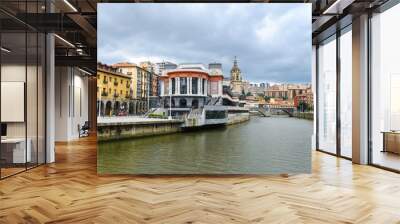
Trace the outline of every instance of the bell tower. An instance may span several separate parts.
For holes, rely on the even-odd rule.
[[[232,92],[236,95],[240,95],[242,93],[243,89],[243,85],[242,81],[241,70],[239,69],[237,60],[236,56],[235,56],[232,69],[231,68],[231,72],[230,83]]]
[[[233,68],[232,66],[231,73],[231,81],[242,81],[241,72],[238,66],[237,59],[235,55],[234,61]]]

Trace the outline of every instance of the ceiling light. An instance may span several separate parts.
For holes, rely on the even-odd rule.
[[[353,3],[356,0],[337,0],[327,8],[322,14],[326,15],[327,14],[342,14],[344,9]]]
[[[75,48],[75,45],[74,45],[70,42],[60,36],[56,34],[53,35],[68,45],[74,48]]]
[[[78,12],[78,11],[68,0],[64,0],[64,1],[74,12]]]
[[[1,51],[3,51],[7,53],[10,53],[12,51],[4,47],[1,47]]]
[[[90,76],[92,75],[92,74],[78,67],[78,71],[79,70],[84,73]]]

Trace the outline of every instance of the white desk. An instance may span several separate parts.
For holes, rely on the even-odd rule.
[[[6,139],[1,139],[1,141],[2,147],[6,146],[7,147],[13,147],[12,150],[13,151],[12,156],[12,162],[15,163],[20,163],[31,162],[31,145],[32,143],[30,138],[27,139],[27,143],[26,152],[25,151],[25,138],[4,138]]]

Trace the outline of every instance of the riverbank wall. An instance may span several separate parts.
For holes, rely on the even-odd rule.
[[[175,133],[185,131],[182,127],[185,121],[181,120],[171,119],[173,120],[163,119],[142,118],[134,117],[111,117],[109,118],[98,118],[97,133],[97,137],[98,141],[104,141],[124,139],[144,137],[148,136],[152,136]],[[250,120],[250,116],[248,112],[242,113],[234,112],[236,113],[228,113],[228,117],[226,125],[231,125],[241,123]]]
[[[228,120],[227,125],[231,125],[240,123],[245,122],[250,120],[250,113],[248,112],[246,113],[229,113],[228,116]]]
[[[294,112],[293,116],[297,118],[303,119],[312,120],[314,119],[314,115],[313,112]]]
[[[98,123],[97,132],[97,137],[98,141],[103,141],[125,139],[159,135],[175,133],[181,131],[181,126],[184,121],[178,120],[156,119],[139,119],[120,119],[118,120],[116,119],[108,121],[102,121]]]

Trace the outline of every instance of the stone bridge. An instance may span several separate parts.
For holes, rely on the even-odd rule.
[[[295,107],[291,105],[272,104],[271,104],[261,104],[258,106],[268,111],[272,114],[273,114],[280,111],[285,113],[289,115],[291,117],[293,116],[295,111],[296,111],[296,107]]]

